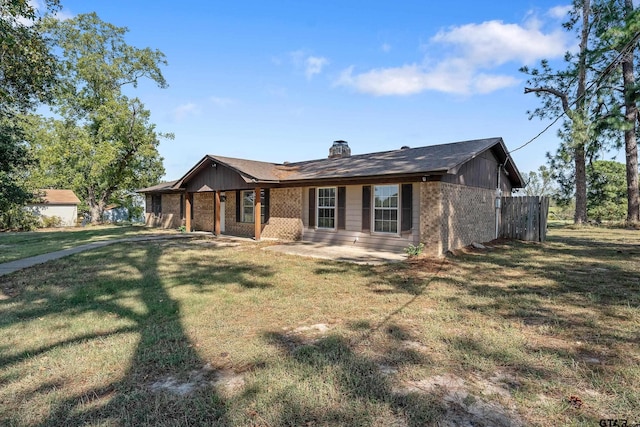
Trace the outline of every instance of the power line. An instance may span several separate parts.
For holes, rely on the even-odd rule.
[[[510,154],[523,148],[533,142],[548,130],[560,120],[566,113],[564,111],[563,113],[556,117],[551,123],[535,136],[520,146],[508,152]]]
[[[614,60],[601,72],[599,77],[591,82],[580,97],[576,98],[569,106],[571,107],[581,100],[592,87],[600,82],[606,75],[611,73],[621,60],[624,55],[628,54],[628,52],[635,43],[637,43],[640,38],[640,31],[637,31],[634,36],[620,51]],[[509,151],[508,155],[523,148],[533,142],[541,136],[554,125],[567,113],[564,111],[559,115],[547,126],[535,136],[523,144],[513,150]]]

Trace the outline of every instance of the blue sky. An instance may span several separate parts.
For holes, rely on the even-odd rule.
[[[414,147],[501,135],[510,151],[529,141],[547,126],[548,121],[528,120],[526,111],[537,106],[535,95],[524,95],[525,76],[517,71],[521,65],[535,65],[541,58],[560,60],[566,50],[575,47],[575,35],[561,30],[567,3],[542,0],[511,2],[482,2],[461,0],[456,2],[300,1],[216,1],[112,0],[108,1],[62,0],[64,17],[94,11],[105,21],[130,29],[126,39],[132,46],[157,48],[166,54],[169,65],[163,70],[170,87],[164,90],[144,82],[134,92],[151,112],[158,131],[175,133],[175,140],[163,140],[160,145],[168,180],[179,178],[206,153],[274,162],[309,160],[326,157],[332,140],[347,140],[354,154],[397,149],[404,145]],[[545,152],[555,150],[558,141],[554,127],[532,143],[511,154],[523,174],[545,163]]]

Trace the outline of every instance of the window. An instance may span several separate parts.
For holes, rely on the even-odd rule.
[[[252,223],[254,222],[254,214],[255,192],[251,190],[247,191],[241,191],[241,210],[240,208],[241,215],[240,220],[241,222]],[[267,203],[265,199],[265,190],[261,190],[261,224],[266,222]]]
[[[379,186],[374,186],[374,231],[385,233],[398,233],[399,201],[399,190],[398,185],[383,185]]]
[[[161,200],[162,202],[162,196],[159,194],[153,194],[151,197],[151,211],[154,215],[158,216],[161,215],[162,211]]]
[[[327,229],[335,229],[336,221],[336,187],[329,187],[325,188],[318,188],[317,205],[317,227]]]
[[[241,199],[242,201],[242,205],[241,210],[242,214],[241,219],[242,222],[254,222],[254,202],[255,200],[254,191],[242,191]]]

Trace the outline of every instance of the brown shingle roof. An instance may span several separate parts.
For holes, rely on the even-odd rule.
[[[211,155],[207,156],[216,163],[216,161],[229,167],[250,178],[254,178],[260,181],[279,181],[280,179],[276,172],[275,168],[276,164],[266,162],[242,159]]]
[[[59,205],[74,204],[76,205],[80,203],[80,201],[72,190],[45,189],[41,189],[39,192],[39,201],[46,204]]]
[[[165,182],[152,186],[136,190],[136,192],[140,193],[155,192],[171,192],[172,190],[173,185],[178,181],[175,180],[173,181],[169,181]]]
[[[415,148],[401,149],[390,151],[365,154],[333,159],[323,159],[289,164],[284,168],[296,171],[288,176],[285,180],[301,180],[362,177],[424,173],[454,173],[457,167],[497,144],[501,143],[501,138],[491,138]]]
[[[499,161],[505,164],[514,187],[520,187],[523,183],[522,177],[512,160],[501,138],[496,137],[414,148],[407,148],[389,151],[357,155],[341,158],[328,158],[292,163],[280,164],[212,155],[206,155],[178,181],[169,182],[137,191],[140,192],[162,192],[179,191],[183,184],[212,163],[220,163],[237,172],[246,182],[275,183],[297,182],[357,178],[395,176],[422,174],[455,174],[460,166],[486,151],[492,149]]]
[[[409,148],[330,159],[329,158],[285,164],[277,164],[211,155],[207,156],[211,161],[216,161],[228,165],[246,177],[254,178],[258,181],[274,181],[278,182],[387,176],[409,174],[456,173],[458,167],[487,150],[496,147],[501,162],[511,161],[508,166],[514,174],[512,179],[522,185],[520,175],[509,155],[501,138],[496,137],[414,148]]]

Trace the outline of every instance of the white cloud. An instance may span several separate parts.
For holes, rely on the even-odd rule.
[[[351,87],[360,92],[379,96],[386,95],[411,95],[430,90],[461,95],[484,94],[518,84],[520,80],[515,77],[498,72],[498,67],[508,63],[514,63],[513,70],[524,64],[530,64],[542,58],[556,58],[562,56],[571,46],[572,41],[568,35],[560,29],[550,32],[544,32],[541,27],[542,23],[534,17],[530,17],[523,25],[505,23],[501,21],[488,21],[477,24],[470,24],[454,27],[438,32],[430,41],[428,52],[422,63],[374,69],[360,73],[354,73],[354,68],[350,67],[343,71],[337,81],[336,85]],[[435,52],[448,52],[441,55]],[[431,57],[438,55],[438,60]]]
[[[29,0],[28,5],[35,11],[36,15],[41,17],[47,12],[47,8],[45,3],[41,0]],[[68,19],[72,18],[75,16],[67,10],[57,10],[52,16],[58,20],[62,21]],[[34,24],[34,21],[21,17],[17,20],[20,25],[30,26]]]
[[[321,73],[323,68],[328,64],[328,60],[323,57],[319,57],[309,56],[305,61],[305,74],[307,79],[311,79],[315,75]]]
[[[563,55],[567,48],[567,33],[559,29],[551,33],[544,34],[540,28],[540,23],[534,19],[523,26],[516,24],[506,24],[500,21],[489,21],[479,24],[470,24],[452,28],[447,31],[442,31],[432,38],[432,42],[447,44],[459,49],[463,57],[467,58],[474,64],[482,65],[489,64],[496,61],[500,64],[512,61],[520,61],[526,63],[530,63],[542,57],[555,57]]]
[[[197,105],[193,103],[187,103],[177,106],[173,111],[173,117],[175,121],[181,121],[185,119],[190,116],[198,115],[200,111]]]
[[[289,53],[295,67],[302,70],[308,80],[312,79],[314,75],[320,74],[325,66],[329,64],[329,60],[324,57],[314,56],[310,55],[304,51],[300,50]]]
[[[478,74],[475,77],[472,83],[472,92],[483,94],[490,93],[500,89],[516,85],[520,83],[520,80],[512,76],[494,74],[496,75]]]
[[[237,102],[234,99],[222,97],[215,97],[215,96],[210,98],[210,101],[214,104],[219,107],[227,107]]]
[[[374,69],[362,74],[353,75],[353,67],[350,67],[342,72],[337,82],[337,85],[349,86],[354,88],[360,92],[376,95],[409,95],[414,94],[431,89],[435,89],[441,85],[435,73],[425,73],[418,65],[406,65],[401,67],[378,69]]]
[[[552,8],[548,11],[548,15],[556,19],[562,19],[566,17],[569,12],[572,8],[572,6],[570,5],[567,5],[563,6],[557,6]]]

